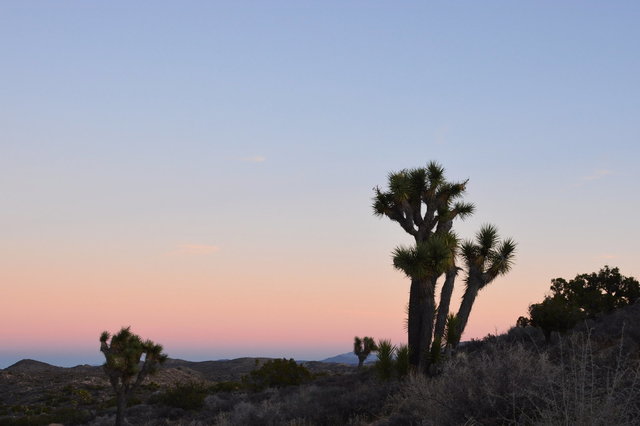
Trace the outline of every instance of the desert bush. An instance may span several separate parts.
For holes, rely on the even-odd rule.
[[[33,412],[24,413],[18,416],[0,418],[0,424],[4,426],[32,426],[45,425],[53,423],[58,423],[71,425],[86,424],[87,421],[91,419],[91,414],[86,410],[80,410],[70,407],[60,407],[49,413],[34,414]]]
[[[230,392],[237,391],[242,389],[242,383],[236,382],[232,382],[228,381],[226,382],[218,382],[214,384],[209,387],[209,392],[213,393],[224,392]]]
[[[542,401],[535,408],[534,417],[538,424],[546,425],[565,424],[608,425],[636,425],[640,416],[640,366],[637,359],[631,359],[623,352],[624,342],[622,338],[618,343],[617,349],[609,347],[599,347],[595,346],[589,333],[575,333],[567,339],[561,340],[556,350],[559,354],[561,367],[559,375],[552,378]]]
[[[231,410],[241,399],[238,395],[233,394],[224,392],[220,392],[215,394],[206,396],[204,402],[206,409],[212,411],[216,413],[221,412],[227,412]]]
[[[345,425],[368,424],[380,417],[387,398],[398,386],[398,382],[393,381],[380,383],[376,378],[374,369],[366,369],[353,374],[323,377],[304,385],[276,388],[269,388],[259,392],[246,394],[237,391],[232,394],[219,393],[207,397],[206,401],[208,418],[215,419],[214,424],[251,426],[256,425]]]
[[[177,383],[162,394],[160,398],[160,402],[168,406],[188,410],[196,410],[201,409],[204,405],[204,400],[208,393],[208,387],[201,382],[191,382]]]
[[[552,351],[539,351],[532,346],[526,347],[520,343],[510,344],[495,336],[490,342],[484,342],[482,348],[471,353],[462,352],[445,363],[442,375],[432,378],[412,375],[397,395],[391,398],[393,414],[387,419],[387,425],[400,424],[447,425],[470,424],[541,424],[545,425],[570,424],[590,425],[635,424],[640,416],[640,370],[637,362],[625,357],[621,351],[612,359],[611,351],[595,350],[588,335],[576,334],[564,340]]]
[[[248,389],[256,391],[265,389],[269,387],[281,387],[295,385],[299,385],[307,382],[312,379],[312,375],[307,368],[297,363],[292,359],[288,360],[284,359],[278,359],[270,360],[260,367],[252,371],[247,375],[242,378],[242,382]]]
[[[427,378],[421,375],[411,375],[397,396],[393,397],[394,412],[389,420],[389,424],[413,423],[435,425],[456,425],[475,421],[485,424],[494,424],[514,417],[513,411],[514,401],[521,401],[525,406],[541,386],[539,382],[544,374],[553,374],[556,369],[545,356],[539,356],[525,350],[520,344],[512,347],[493,345],[480,352],[469,355],[462,353],[444,363],[442,374],[437,377]]]

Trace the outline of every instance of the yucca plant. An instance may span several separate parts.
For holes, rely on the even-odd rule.
[[[432,344],[429,354],[430,365],[436,365],[442,362],[443,349],[442,351],[442,341],[440,337],[435,337]]]
[[[449,314],[447,319],[445,332],[444,335],[444,339],[447,347],[454,347],[459,343],[461,335],[460,334],[460,330],[459,321],[457,315],[453,314]]]
[[[409,358],[409,350],[408,345],[402,344],[396,347],[396,359],[395,363],[397,375],[401,379],[405,377],[409,374],[410,369]]]
[[[378,342],[377,347],[378,347],[377,354],[378,360],[375,366],[377,372],[380,378],[384,380],[389,380],[393,377],[395,359],[394,358],[396,348],[390,340],[384,339]]]

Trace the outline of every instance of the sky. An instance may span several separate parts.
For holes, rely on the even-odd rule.
[[[471,238],[483,223],[492,223],[519,244],[513,270],[482,290],[473,308],[464,340],[506,331],[529,306],[543,298],[553,278],[597,271],[606,264],[619,267],[623,275],[640,277],[638,239],[640,131],[640,3],[580,1],[402,1],[6,1],[0,2],[0,273],[0,369],[26,357],[65,366],[101,363],[98,335],[130,325],[133,332],[162,344],[170,357],[192,360],[261,356],[319,359],[350,351],[356,334],[407,342],[404,321],[410,281],[392,266],[391,251],[412,241],[395,222],[371,214],[372,187],[385,185],[388,172],[440,162],[451,180],[469,179],[466,201],[476,204],[476,214],[453,228],[461,238]],[[457,310],[463,282],[459,280],[451,309]]]

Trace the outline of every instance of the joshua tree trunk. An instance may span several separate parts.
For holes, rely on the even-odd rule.
[[[455,279],[457,275],[458,269],[454,264],[446,273],[446,277],[442,287],[440,299],[437,311],[437,315],[434,333],[434,337],[442,339],[444,333],[449,312],[451,298],[454,287]]]
[[[124,416],[126,408],[126,402],[127,396],[124,390],[117,393],[117,410],[116,417],[115,426],[122,426],[124,421]]]
[[[421,372],[427,374],[429,370],[429,364],[430,364],[428,356],[432,341],[432,336],[434,324],[435,308],[435,301],[433,295],[433,290],[430,290],[422,305],[423,315],[422,319],[423,323],[421,331],[420,352],[420,362],[419,367]]]
[[[470,280],[467,285],[466,289],[461,302],[460,308],[457,315],[459,322],[458,330],[460,338],[464,331],[469,318],[470,313],[476,298],[479,290],[479,286],[472,280]]]
[[[413,278],[411,286],[409,308],[408,329],[409,361],[411,365],[420,370],[425,370],[427,362],[425,357],[429,350],[431,344],[433,329],[433,321],[435,314],[435,303],[433,295],[433,288],[429,279],[419,279]]]
[[[408,336],[409,358],[409,362],[411,366],[418,368],[420,359],[420,336],[421,327],[423,322],[421,318],[423,311],[420,309],[421,305],[419,295],[419,288],[421,284],[420,279],[412,278],[411,282],[409,306],[408,319]]]

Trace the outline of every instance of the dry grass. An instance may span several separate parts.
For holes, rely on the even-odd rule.
[[[393,413],[382,424],[393,425],[408,424],[423,425],[498,424],[551,425],[637,425],[640,417],[640,370],[637,359],[632,359],[624,353],[622,339],[618,344],[616,353],[595,347],[589,335],[577,334],[562,340],[550,351],[542,350],[533,344],[507,343],[505,339],[492,339],[470,354],[461,353],[446,364],[442,375],[435,378],[413,376],[391,402]]]

